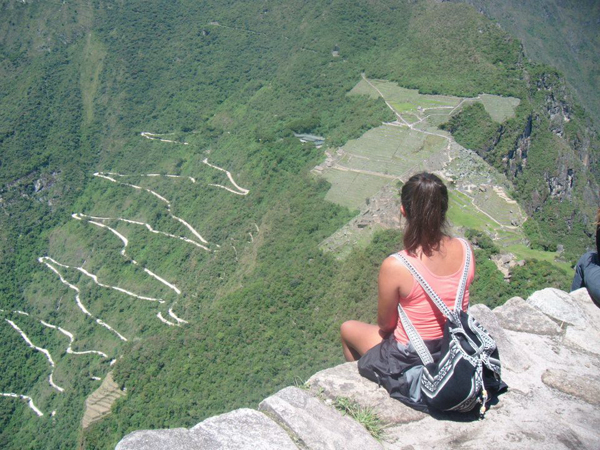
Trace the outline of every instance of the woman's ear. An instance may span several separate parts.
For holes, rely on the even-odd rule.
[[[403,217],[406,217],[406,213],[404,208],[401,204],[400,209],[400,211]]]

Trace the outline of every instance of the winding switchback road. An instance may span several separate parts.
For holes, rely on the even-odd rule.
[[[123,243],[123,247],[120,253],[123,256],[129,259],[130,262],[135,265],[140,265],[137,261],[127,255],[126,250],[128,243],[128,239],[123,235],[113,228],[100,222],[92,220],[87,221],[92,224],[101,228],[107,229],[119,238]],[[163,284],[171,289],[179,295],[182,291],[174,285],[161,277],[147,268],[143,266],[143,271]],[[74,214],[71,216],[77,220],[82,220],[81,216]]]
[[[45,255],[44,257],[37,258],[39,262],[46,265],[49,268],[57,275],[59,276],[61,282],[76,292],[76,303],[79,308],[83,313],[91,318],[97,323],[110,331],[116,335],[120,340],[127,342],[128,340],[124,336],[109,325],[100,319],[92,315],[85,307],[81,301],[80,296],[80,289],[76,286],[68,282],[62,275],[58,269],[57,269],[51,264],[47,261],[51,261],[60,266],[60,264],[53,261],[53,259]]]
[[[0,396],[8,397],[19,398],[26,400],[27,400],[29,408],[30,408],[40,417],[44,415],[35,405],[31,397],[30,397],[26,395],[11,393],[0,393]]]
[[[50,352],[46,349],[37,346],[33,344],[26,334],[12,321],[8,319],[5,319],[21,336],[28,346],[39,352],[43,353],[46,357],[51,367],[51,371],[48,379],[51,386],[55,389],[60,392],[64,392],[64,388],[60,387],[53,381],[53,376],[55,365],[54,361],[51,356]]]

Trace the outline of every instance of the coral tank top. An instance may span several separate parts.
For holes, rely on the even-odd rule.
[[[431,300],[417,281],[413,279],[413,286],[408,296],[404,298],[399,298],[399,302],[421,337],[425,340],[429,340],[442,338],[446,319]],[[466,255],[463,250],[463,261],[459,270],[452,275],[440,276],[431,272],[420,259],[409,255],[403,250],[401,254],[406,257],[409,261],[450,309],[453,309],[457,290],[464,267]],[[469,302],[469,287],[473,280],[475,271],[475,262],[472,256],[470,265],[462,307],[466,312]],[[399,318],[394,333],[396,341],[406,345],[410,341]]]

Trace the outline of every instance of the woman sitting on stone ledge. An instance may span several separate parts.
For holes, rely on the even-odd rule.
[[[595,304],[600,308],[600,209],[599,207],[596,218],[596,252],[588,252],[583,255],[578,262],[575,268],[575,275],[572,283],[571,290],[572,291],[585,287]]]
[[[432,303],[423,289],[403,264],[391,255],[382,264],[378,280],[379,295],[377,325],[352,320],[342,323],[341,334],[344,355],[347,361],[359,361],[359,372],[368,378],[375,379],[387,389],[391,396],[417,409],[426,410],[420,391],[421,360],[414,349],[399,319],[397,310],[399,302],[432,354],[434,361],[438,359],[445,318]],[[449,307],[453,309],[456,294],[469,247],[459,239],[450,237],[446,231],[446,214],[448,207],[448,189],[437,176],[429,173],[421,173],[411,177],[401,190],[401,214],[407,221],[403,239],[405,249],[401,252],[427,281]],[[466,311],[469,301],[469,287],[474,277],[474,256],[468,275],[462,307]]]

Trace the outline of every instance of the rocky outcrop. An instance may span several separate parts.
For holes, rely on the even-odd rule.
[[[308,389],[286,388],[261,402],[257,410],[243,409],[207,419],[190,429],[139,431],[126,436],[117,446],[117,450],[190,449],[372,449],[459,449],[482,448],[507,449],[597,449],[600,441],[600,378],[600,310],[593,304],[584,288],[570,294],[554,289],[545,289],[535,293],[526,300],[515,297],[493,311],[482,305],[472,306],[471,312],[497,340],[503,365],[503,377],[510,389],[494,401],[484,420],[468,415],[441,413],[427,415],[409,408],[389,397],[384,389],[358,375],[355,363],[347,363],[317,373],[308,382]],[[377,417],[387,425],[383,438],[378,442],[359,424],[333,407],[341,398]]]

